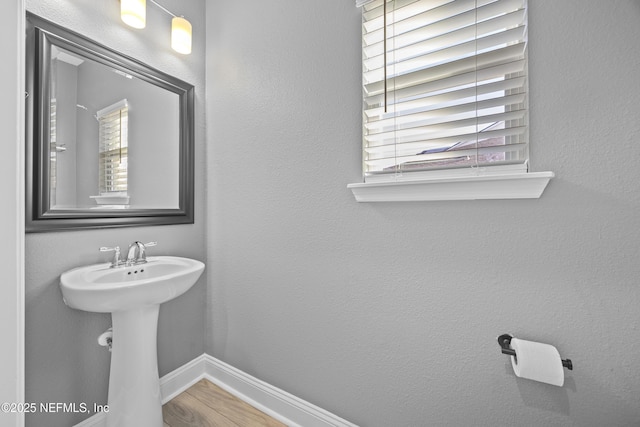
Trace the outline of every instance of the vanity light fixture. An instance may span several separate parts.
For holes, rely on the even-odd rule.
[[[174,16],[172,20],[172,32],[171,45],[174,50],[182,54],[191,54],[192,34],[192,27],[189,21],[182,17]]]
[[[166,13],[172,16],[171,41],[171,47],[177,52],[183,54],[190,54],[192,42],[192,27],[189,21],[182,16],[177,16],[161,5],[154,0],[148,0],[152,3]],[[135,28],[144,28],[146,21],[146,0],[121,0],[121,18],[126,24]]]
[[[133,28],[141,29],[146,26],[146,0],[120,0],[121,5],[121,20]]]

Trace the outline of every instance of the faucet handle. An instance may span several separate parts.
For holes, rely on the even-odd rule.
[[[114,253],[113,262],[112,260],[111,268],[117,267],[118,266],[122,264],[122,262],[120,259],[120,249],[119,245],[114,247],[100,247],[99,250],[101,252],[109,252],[113,251]]]
[[[147,243],[141,244],[139,255],[137,262],[140,263],[146,263],[146,250],[148,247],[152,247],[157,245],[157,242],[153,241]]]
[[[101,252],[109,252],[114,251],[117,253],[121,252],[120,251],[120,247],[118,246],[116,246],[111,248],[109,247],[100,247],[99,250]]]

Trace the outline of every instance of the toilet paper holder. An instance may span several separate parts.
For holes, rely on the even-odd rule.
[[[502,334],[497,339],[499,344],[501,348],[501,353],[512,356],[517,357],[516,352],[510,346],[511,340],[513,336],[509,334]],[[569,370],[573,370],[573,365],[571,359],[561,359],[563,368],[564,367]]]

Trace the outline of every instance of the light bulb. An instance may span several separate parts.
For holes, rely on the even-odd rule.
[[[172,26],[171,47],[180,54],[191,54],[192,36],[192,27],[188,20],[182,17],[174,17],[172,20]]]
[[[131,27],[141,29],[145,27],[146,23],[146,0],[121,0],[121,20]]]

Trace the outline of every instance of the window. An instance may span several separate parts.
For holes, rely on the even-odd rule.
[[[127,163],[128,141],[128,105],[126,99],[117,103],[98,111],[97,116],[99,123],[99,189],[101,196],[106,193],[123,192],[127,192]]]
[[[496,181],[488,176],[526,175],[528,164],[527,34],[527,0],[357,0],[362,10],[363,85],[363,166],[364,184],[350,184],[352,190],[386,184],[412,181],[429,182],[474,181]],[[496,198],[489,196],[468,194],[464,198]],[[527,174],[528,180],[536,176]]]

